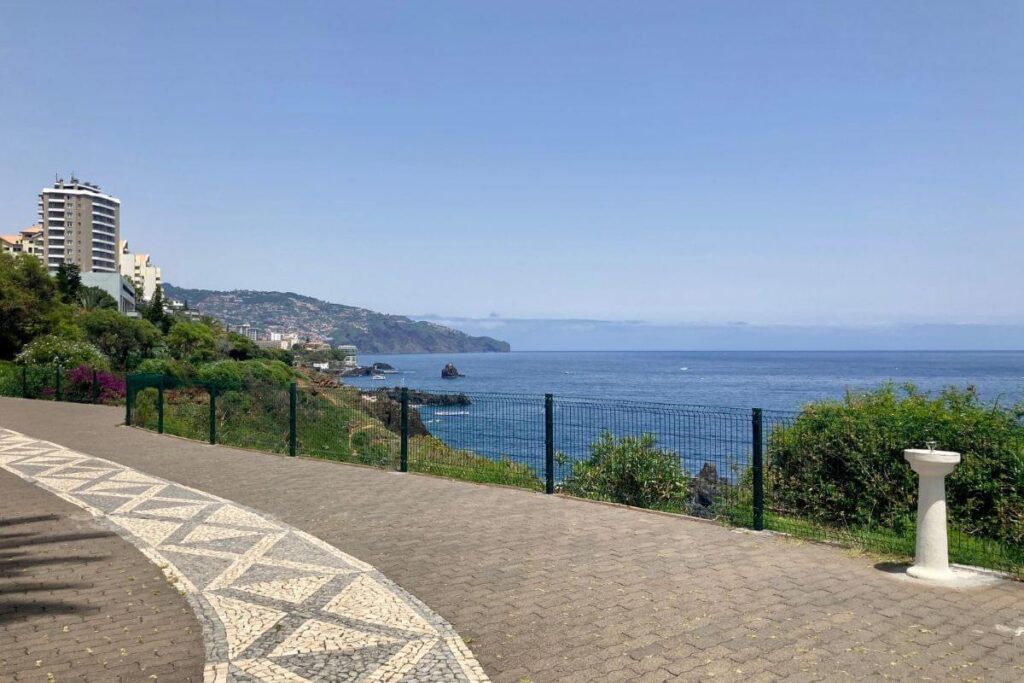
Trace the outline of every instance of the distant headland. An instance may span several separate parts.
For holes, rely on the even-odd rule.
[[[167,298],[186,303],[189,309],[220,319],[232,325],[247,325],[271,332],[284,333],[297,333],[304,338],[329,342],[332,346],[351,345],[358,347],[360,353],[447,353],[470,352],[509,352],[511,347],[507,342],[484,336],[472,336],[447,326],[330,302],[290,292],[242,290],[220,291],[184,288],[164,283],[163,289]]]

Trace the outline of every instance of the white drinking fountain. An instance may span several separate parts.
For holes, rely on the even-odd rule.
[[[927,449],[909,449],[904,451],[904,457],[919,477],[919,490],[915,562],[907,571],[908,575],[918,579],[943,582],[954,581],[957,577],[949,567],[948,554],[946,500],[944,480],[961,460],[960,453],[934,450],[934,444],[930,442]]]

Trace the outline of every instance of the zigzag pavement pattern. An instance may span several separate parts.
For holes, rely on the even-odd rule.
[[[241,682],[360,681],[370,683],[396,683],[400,681],[438,681],[481,682],[489,679],[452,626],[371,566],[310,535],[224,499],[0,427],[0,467],[84,509],[132,543],[157,564],[188,599],[202,625],[206,653],[205,682]]]

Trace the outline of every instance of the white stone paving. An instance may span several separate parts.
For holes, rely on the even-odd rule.
[[[165,571],[193,605],[203,626],[207,655],[206,682],[239,682],[367,681],[397,683],[401,681],[487,681],[486,675],[452,626],[372,567],[307,534],[216,496],[146,475],[126,467],[0,428],[0,467],[82,507],[134,544]]]

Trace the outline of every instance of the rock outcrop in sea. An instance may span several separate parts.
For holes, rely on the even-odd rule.
[[[441,378],[446,379],[451,379],[458,378],[463,376],[452,363],[447,363],[444,367],[441,372]]]

